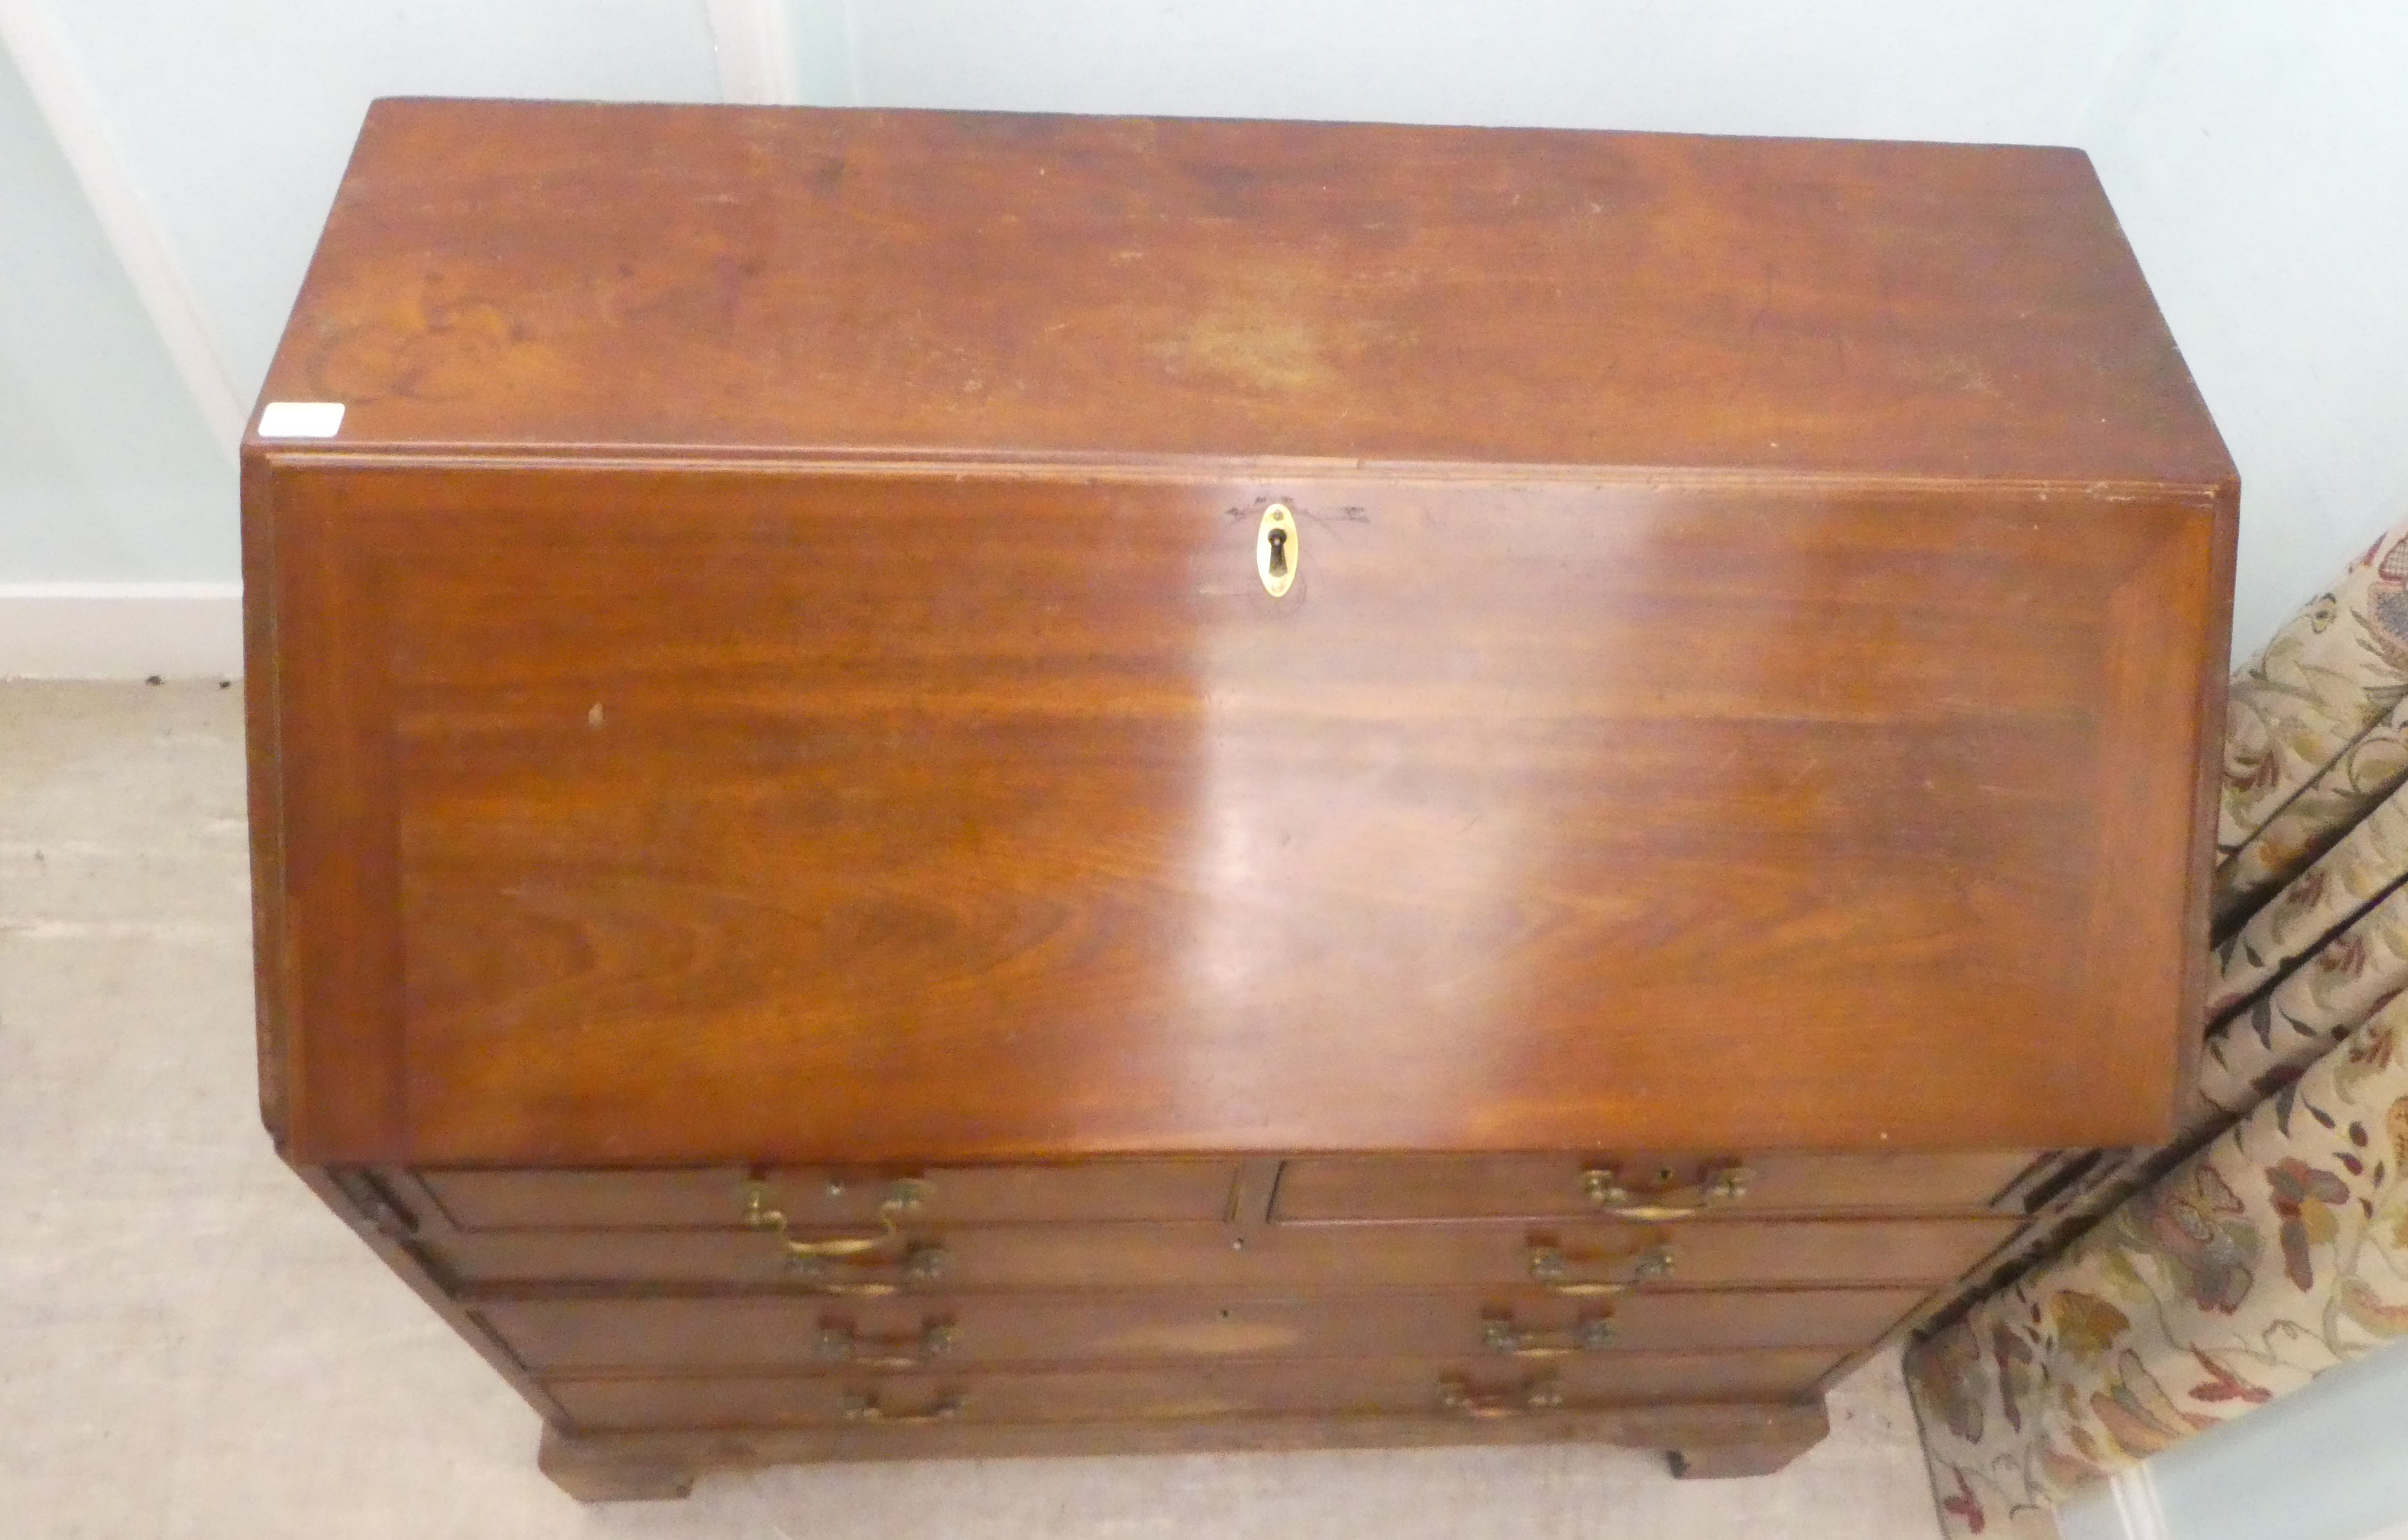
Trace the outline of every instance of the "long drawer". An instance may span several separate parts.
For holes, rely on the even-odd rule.
[[[1537,1361],[1601,1352],[1855,1347],[1873,1340],[1921,1301],[1919,1290],[1679,1290],[1571,1300],[1532,1289],[1334,1296],[1101,1293],[939,1296],[923,1300],[852,1301],[774,1295],[480,1300],[473,1306],[523,1363],[540,1373],[625,1371],[849,1373],[870,1368],[945,1368],[971,1364],[1259,1358],[1491,1357]]]
[[[902,1436],[915,1424],[957,1421],[1039,1423],[1098,1419],[1404,1413],[1484,1417],[1648,1404],[1790,1401],[1804,1395],[1845,1356],[1826,1348],[1740,1353],[1636,1353],[1595,1356],[1539,1367],[1470,1359],[1201,1363],[1174,1368],[1014,1373],[646,1377],[552,1376],[545,1386],[580,1431],[886,1425]]]
[[[1279,1221],[1299,1222],[1498,1217],[1529,1219],[1626,1215],[1645,1219],[1717,1215],[1754,1217],[1783,1214],[1966,1210],[1986,1206],[2035,1162],[2030,1151],[1927,1154],[1781,1154],[1732,1157],[1645,1153],[1604,1155],[1315,1157],[1288,1161],[1281,1170],[1272,1217]]]
[[[749,1210],[772,1208],[796,1231],[871,1227],[897,1209],[924,1223],[1027,1223],[1224,1219],[1235,1194],[1236,1162],[1197,1159],[943,1168],[899,1173],[843,1168],[752,1172],[731,1166],[635,1170],[425,1168],[414,1173],[451,1224],[462,1230],[712,1228],[741,1221]],[[1306,1157],[1283,1162],[1271,1218],[1296,1223],[1418,1219],[1763,1216],[1958,1211],[1986,1206],[2035,1161],[2028,1150],[1923,1154],[1779,1154],[1729,1157],[1642,1152],[1599,1155]]]
[[[924,1223],[1041,1223],[1075,1220],[1215,1220],[1226,1218],[1239,1165],[1234,1161],[1172,1159],[942,1168],[900,1173],[853,1169],[773,1169],[758,1175],[732,1166],[628,1170],[422,1168],[413,1172],[452,1226],[462,1231],[720,1227],[744,1223],[748,1209],[771,1208],[796,1232],[877,1225],[883,1208],[900,1208]]]
[[[581,1281],[776,1285],[802,1290],[859,1292],[1185,1288],[1329,1291],[1526,1283],[1578,1294],[1669,1280],[1690,1286],[1938,1285],[1954,1279],[2014,1231],[2010,1218],[1956,1219],[1721,1221],[1678,1225],[1436,1223],[1262,1229],[1240,1234],[1220,1224],[993,1226],[903,1233],[892,1246],[840,1259],[791,1259],[775,1236],[735,1231],[671,1230],[504,1232],[433,1236],[423,1242],[455,1280],[471,1285]]]

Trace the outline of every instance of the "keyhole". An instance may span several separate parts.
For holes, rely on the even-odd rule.
[[[1297,578],[1300,565],[1300,532],[1287,505],[1274,502],[1264,509],[1254,549],[1256,571],[1266,591],[1275,599],[1284,595]]]

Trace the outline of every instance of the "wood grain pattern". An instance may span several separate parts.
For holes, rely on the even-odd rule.
[[[2029,1151],[1891,1155],[1774,1154],[1713,1157],[1641,1151],[1555,1156],[1437,1156],[1330,1157],[1287,1162],[1271,1215],[1279,1222],[1297,1223],[1430,1219],[1584,1217],[1598,1215],[1603,1205],[1586,1190],[1588,1172],[1615,1172],[1635,1205],[1699,1205],[1706,1219],[1875,1210],[1938,1211],[1987,1207],[2034,1160]],[[1745,1171],[1745,1191],[1736,1199],[1705,1201],[1701,1189],[1733,1165]]]
[[[1228,1211],[1239,1164],[1226,1161],[1125,1161],[1058,1165],[914,1169],[913,1225],[1222,1219]],[[462,1230],[729,1227],[744,1211],[751,1168],[718,1167],[665,1170],[422,1170],[416,1173],[446,1217]],[[766,1203],[784,1214],[797,1232],[873,1225],[898,1173],[843,1167],[809,1171],[760,1169]]]
[[[1691,1476],[1771,1470],[1822,1434],[1819,1389],[2054,1202],[2027,1161],[2160,1138],[2192,1054],[2238,486],[2088,165],[2076,151],[1355,125],[391,100],[373,107],[265,390],[347,407],[338,439],[245,443],[243,490],[262,1107],[281,1152],[548,1417],[543,1466],[585,1498],[677,1495],[698,1471],[787,1459],[1583,1438],[1655,1446]],[[1729,1152],[1763,1168],[1747,1207],[1670,1223],[1584,1214],[1580,1167],[1618,1149],[1683,1172]],[[886,1182],[927,1176],[933,1194],[864,1256],[801,1258],[743,1219],[754,1171],[797,1240],[876,1233]],[[1518,1415],[1540,1370],[1495,1355],[1492,1314],[1544,1343],[1609,1310],[1623,1335],[1561,1361],[1566,1408]],[[830,1321],[871,1343],[956,1327],[963,1361],[918,1375],[818,1358]],[[1283,597],[1256,578],[1254,535],[1271,502],[1292,508],[1301,557]],[[965,1392],[963,1421],[882,1428],[849,1394],[907,1418]],[[1558,1275],[1629,1292],[1560,1296]]]
[[[1239,1166],[1233,1161],[1119,1161],[1049,1164],[914,1168],[907,1172],[868,1168],[484,1169],[420,1167],[413,1175],[459,1230],[726,1228],[742,1213],[751,1181],[759,1177],[766,1201],[801,1229],[872,1226],[898,1176],[914,1182],[912,1226],[1217,1219],[1228,1214]],[[1336,1157],[1273,1162],[1277,1192],[1268,1217],[1276,1222],[1484,1218],[1603,1218],[1583,1186],[1585,1172],[1608,1166],[1623,1173],[1639,1202],[1696,1197],[1695,1185],[1735,1162],[1733,1158],[1634,1153],[1541,1157]],[[1842,1213],[1853,1210],[1948,1211],[1984,1208],[2035,1161],[2030,1151],[1965,1153],[1743,1156],[1749,1181],[1744,1198],[1706,1209],[1708,1217]]]
[[[279,484],[280,509],[386,578],[389,696],[346,692],[314,718],[332,780],[288,755],[289,795],[353,815],[327,866],[353,873],[390,817],[398,901],[328,891],[298,936],[302,973],[352,1006],[303,1044],[291,1123],[299,1156],[393,1156],[380,1129],[425,1162],[983,1161],[1172,1150],[2074,1146],[2143,1138],[2170,1105],[2185,911],[2147,897],[2190,859],[2193,808],[2178,795],[2099,821],[2097,787],[2196,748],[2196,696],[2116,687],[2106,616],[2149,609],[2157,645],[2193,655],[2208,641],[2182,590],[2126,602],[2165,545],[2203,549],[2217,523],[2203,506],[2097,509],[2039,493],[1475,482],[1234,484],[348,467]],[[1330,524],[1289,601],[1252,592],[1250,510],[1275,490]]]
[[[1621,1354],[1534,1368],[1479,1360],[1381,1360],[1190,1365],[1174,1370],[1063,1370],[1046,1373],[862,1374],[852,1376],[694,1376],[670,1378],[552,1376],[542,1381],[578,1431],[846,1426],[850,1407],[867,1402],[903,1425],[887,1430],[908,1435],[918,1419],[941,1407],[958,1407],[945,1421],[1073,1424],[1100,1419],[1289,1416],[1450,1415],[1441,1388],[1453,1381],[1478,1397],[1508,1404],[1539,1385],[1555,1384],[1570,1408],[1601,1408],[1669,1401],[1763,1403],[1800,1397],[1839,1357],[1827,1349],[1737,1353]]]
[[[968,1365],[1246,1359],[1514,1356],[1489,1347],[1484,1333],[1495,1321],[1531,1355],[1570,1347],[1584,1326],[1605,1352],[1854,1347],[1874,1340],[1923,1297],[1919,1289],[1645,1291],[1615,1299],[1570,1300],[1530,1288],[1420,1293],[1309,1295],[1161,1294],[1084,1291],[849,1301],[789,1296],[696,1294],[611,1298],[478,1296],[469,1305],[531,1370],[565,1374],[645,1370],[860,1374],[862,1359],[927,1357],[937,1371]],[[928,1354],[930,1332],[944,1333],[942,1350]]]
[[[385,446],[620,446],[1111,456],[1229,455],[1425,462],[1727,468],[2208,485],[2232,473],[2087,161],[2078,150],[1351,124],[1170,121],[968,113],[389,101],[373,106],[266,387],[267,397],[345,401],[347,442]]]
[[[547,1424],[538,1455],[545,1473],[583,1502],[654,1499],[685,1496],[698,1474],[787,1462],[1099,1454],[1584,1443],[1684,1452],[1711,1463],[1710,1449],[1739,1464],[1748,1460],[1740,1450],[1764,1446],[1768,1461],[1788,1458],[1828,1433],[1828,1417],[1820,1404],[1673,1403],[1637,1407],[1558,1411],[1544,1416],[1479,1419],[1414,1414],[1326,1417],[1163,1419],[1059,1425],[951,1422],[913,1428],[858,1427],[573,1433]]]
[[[1613,1281],[1631,1277],[1633,1261],[1655,1246],[1670,1244],[1675,1256],[1670,1280],[1682,1286],[1941,1285],[1957,1276],[2016,1229],[2011,1218],[1870,1220],[1713,1221],[1676,1226],[1489,1223],[1270,1227],[1245,1236],[1203,1224],[1109,1224],[965,1227],[908,1236],[911,1244],[942,1248],[942,1269],[915,1291],[1131,1288],[1340,1291],[1529,1282],[1533,1246],[1564,1248],[1574,1277]],[[578,1281],[627,1285],[680,1283],[810,1288],[786,1268],[775,1238],[736,1231],[495,1232],[430,1236],[422,1243],[464,1284]],[[859,1273],[831,1270],[832,1281],[894,1281],[899,1275],[883,1257]]]
[[[266,521],[263,536],[247,540],[246,611],[265,609],[279,654],[267,676],[274,691],[251,715],[272,722],[273,761],[254,738],[251,774],[272,781],[260,799],[276,809],[280,827],[261,838],[278,861],[278,898],[258,912],[277,928],[257,938],[265,1042],[280,1049],[281,1064],[262,1077],[280,1145],[292,1160],[309,1161],[321,1129],[342,1129],[342,1148],[364,1159],[393,1159],[409,1148],[403,1078],[387,1069],[403,1007],[402,934],[393,920],[399,908],[396,798],[387,574],[379,556],[341,537],[346,501],[340,484],[312,485],[313,496],[280,499],[272,478],[245,477],[258,499],[246,518]]]
[[[1820,1441],[1819,1437],[1806,1436],[1792,1444],[1769,1441],[1752,1444],[1718,1445],[1697,1448],[1674,1448],[1667,1451],[1670,1473],[1679,1480],[1751,1478],[1778,1473]]]
[[[297,1047],[291,1039],[301,1014],[288,970],[298,962],[297,948],[287,944],[284,910],[287,885],[281,709],[279,604],[253,602],[244,604],[244,692],[248,766],[246,785],[254,966],[258,1093],[263,1120],[281,1150],[289,1121],[288,1073]],[[276,588],[270,468],[263,457],[245,455],[240,467],[242,558],[247,592]]]

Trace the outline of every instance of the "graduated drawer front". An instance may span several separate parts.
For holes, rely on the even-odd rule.
[[[923,1300],[852,1301],[771,1296],[483,1301],[473,1306],[522,1361],[540,1374],[639,1370],[857,1374],[865,1367],[914,1366],[943,1370],[969,1364],[1262,1358],[1492,1357],[1540,1361],[1601,1352],[1856,1347],[1873,1340],[1923,1299],[1918,1290],[1670,1291],[1575,1301],[1527,1289],[1478,1291],[1287,1297],[1104,1293],[935,1297]]]
[[[550,1229],[710,1228],[742,1223],[752,1174],[738,1166],[642,1170],[527,1170],[419,1169],[415,1174],[454,1226],[464,1231]],[[912,1172],[911,1216],[917,1222],[1055,1222],[1068,1220],[1215,1220],[1226,1217],[1238,1167],[1234,1161],[1144,1160],[1065,1164],[944,1168]],[[767,1171],[761,1183],[762,1203],[781,1213],[796,1231],[875,1225],[881,1206],[895,1197],[897,1173],[808,1167]]]
[[[1598,1155],[1313,1157],[1288,1161],[1280,1174],[1272,1218],[1290,1222],[1503,1217],[1532,1219],[1607,1213],[1616,1209],[1696,1209],[1707,1215],[1747,1217],[1784,1213],[1975,1210],[1990,1204],[2038,1158],[2030,1150],[1928,1154],[1778,1154],[1723,1157],[1652,1152]]]
[[[1803,1396],[1845,1356],[1827,1348],[1743,1353],[1630,1353],[1536,1367],[1478,1360],[1208,1363],[1141,1370],[955,1374],[863,1374],[848,1376],[547,1377],[546,1387],[580,1430],[803,1427],[889,1424],[899,1436],[920,1421],[1040,1423],[1126,1419],[1419,1413],[1473,1416],[1651,1404],[1790,1401]]]
[[[424,1244],[466,1284],[584,1282],[779,1285],[808,1291],[834,1287],[922,1291],[1182,1288],[1324,1291],[1529,1283],[1555,1259],[1554,1283],[1606,1288],[1657,1277],[1686,1285],[1936,1285],[1955,1279],[2016,1228],[2010,1218],[1748,1221],[1722,1220],[1678,1225],[1428,1223],[1262,1229],[1241,1235],[1220,1224],[996,1225],[907,1232],[908,1261],[884,1251],[822,1266],[815,1277],[795,1272],[775,1237],[735,1230],[532,1231],[431,1236]],[[1670,1248],[1670,1269],[1648,1265]]]

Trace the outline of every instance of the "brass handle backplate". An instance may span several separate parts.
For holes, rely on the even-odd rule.
[[[1570,1296],[1599,1296],[1625,1293],[1641,1283],[1668,1276],[1673,1269],[1673,1248],[1668,1244],[1660,1244],[1602,1259],[1569,1256],[1558,1245],[1534,1241],[1526,1250],[1527,1276],[1555,1293]],[[1575,1261],[1603,1260],[1627,1263],[1623,1276],[1616,1278],[1575,1276],[1571,1267]]]
[[[1543,1332],[1519,1327],[1510,1317],[1492,1317],[1483,1319],[1481,1337],[1483,1347],[1498,1355],[1526,1359],[1549,1359],[1604,1349],[1614,1340],[1615,1325],[1609,1316],[1584,1319],[1563,1331]]]
[[[946,1322],[931,1319],[917,1335],[858,1336],[848,1323],[826,1323],[821,1327],[816,1342],[816,1355],[823,1360],[849,1362],[865,1368],[907,1369],[924,1367],[933,1360],[949,1355],[956,1340],[955,1329]]]
[[[1658,1173],[1656,1183],[1633,1188],[1616,1166],[1591,1167],[1582,1173],[1583,1192],[1591,1204],[1612,1217],[1646,1222],[1660,1222],[1695,1217],[1722,1205],[1743,1199],[1756,1174],[1738,1162],[1726,1162],[1703,1172],[1695,1181],[1684,1184],[1674,1181],[1675,1174],[1668,1168]]]
[[[1519,1416],[1560,1407],[1564,1400],[1560,1385],[1550,1376],[1521,1386],[1494,1390],[1474,1390],[1461,1376],[1448,1376],[1440,1380],[1438,1402],[1440,1409],[1474,1419],[1494,1419]]]
[[[1256,549],[1257,573],[1266,591],[1274,598],[1284,596],[1294,582],[1300,554],[1298,523],[1291,509],[1285,504],[1274,503],[1266,508],[1259,523]]]
[[[963,1406],[963,1398],[957,1394],[942,1397],[917,1412],[901,1413],[886,1411],[876,1395],[848,1391],[840,1405],[841,1414],[846,1420],[860,1423],[891,1426],[923,1425],[949,1421],[959,1416]]]
[[[756,1175],[746,1181],[743,1221],[748,1229],[775,1233],[790,1258],[836,1258],[859,1256],[900,1241],[899,1219],[924,1205],[931,1187],[924,1178],[909,1177],[896,1179],[876,1211],[882,1231],[875,1236],[844,1236],[805,1240],[794,1237],[786,1215],[767,1205],[767,1180]]]
[[[909,1248],[900,1258],[833,1259],[807,1254],[788,1255],[785,1264],[788,1276],[800,1282],[810,1291],[824,1294],[866,1297],[885,1297],[937,1281],[946,1270],[947,1255],[940,1244],[923,1242]]]

